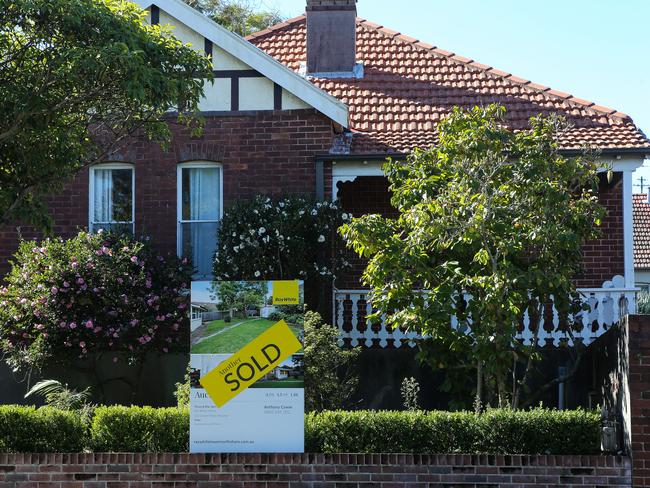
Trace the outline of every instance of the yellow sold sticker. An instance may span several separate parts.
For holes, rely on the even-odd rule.
[[[300,303],[299,298],[299,281],[272,281],[272,305],[297,305]]]
[[[200,383],[217,406],[222,407],[233,398],[270,372],[293,354],[301,350],[303,346],[283,319],[268,329],[228,359],[224,361],[200,379]]]

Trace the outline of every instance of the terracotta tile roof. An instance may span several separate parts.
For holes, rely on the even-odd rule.
[[[364,62],[364,79],[327,79],[310,77],[310,81],[349,105],[351,128],[355,135],[352,144],[352,153],[408,152],[417,146],[425,147],[436,142],[435,126],[454,105],[467,107],[494,102],[504,103],[508,110],[508,122],[514,130],[526,127],[531,116],[539,113],[548,114],[554,112],[564,115],[574,126],[561,140],[563,149],[578,149],[587,144],[603,149],[650,149],[650,142],[627,115],[523,79],[421,42],[362,19],[357,19],[357,58]],[[292,69],[298,71],[301,62],[306,60],[306,17],[300,16],[250,36],[248,40]]]
[[[633,218],[634,240],[634,264],[635,268],[650,268],[650,205],[647,194],[635,194],[633,197]]]

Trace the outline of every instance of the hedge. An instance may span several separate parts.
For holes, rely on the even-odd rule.
[[[305,419],[305,447],[307,452],[400,453],[571,454],[594,454],[600,452],[601,419],[599,413],[580,410],[560,411],[539,408],[530,411],[490,410],[480,415],[468,412],[443,412],[337,411],[306,414]],[[73,452],[85,449],[100,452],[186,452],[188,447],[189,409],[140,407],[104,406],[95,409],[90,425],[86,426],[79,415],[46,407],[38,409],[32,407],[0,406],[0,452]]]
[[[97,452],[187,452],[189,444],[189,410],[176,408],[131,407],[118,406],[105,406],[96,408],[93,418],[91,428],[91,440],[90,447]]]
[[[311,413],[306,416],[306,451],[332,453],[340,452],[368,453],[377,452],[422,453],[478,453],[501,454],[592,454],[600,452],[601,424],[600,414],[581,410],[561,411],[540,408],[529,411],[490,410],[480,415],[468,412],[407,412],[367,411]]]
[[[83,450],[87,434],[87,428],[80,414],[47,407],[39,408],[9,405],[0,407],[0,452],[77,452]]]

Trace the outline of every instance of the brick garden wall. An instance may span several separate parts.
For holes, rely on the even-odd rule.
[[[163,253],[176,253],[177,197],[177,163],[187,161],[204,160],[222,163],[224,182],[224,207],[239,199],[249,198],[258,193],[276,194],[291,193],[315,193],[315,154],[328,152],[332,143],[332,125],[325,117],[313,110],[295,110],[278,112],[269,111],[217,117],[207,117],[202,138],[193,138],[187,129],[174,125],[172,142],[168,151],[163,151],[158,144],[142,141],[133,144],[116,159],[135,164],[136,208],[136,234],[148,234]],[[84,171],[68,184],[62,193],[50,199],[50,209],[54,220],[53,235],[69,237],[88,225],[88,172]],[[0,276],[8,270],[7,260],[17,247],[19,233],[15,229],[17,225],[9,225],[0,230]],[[20,231],[25,238],[40,237],[31,228],[23,227]]]
[[[234,454],[226,455],[150,454],[0,454],[0,488],[136,488],[225,487],[238,488],[321,487],[325,488],[374,486],[381,487],[531,487],[573,486],[588,487],[631,487],[629,458],[613,456],[499,456],[477,455],[399,455],[395,454],[287,455]]]
[[[620,384],[623,390],[620,407],[625,435],[626,446],[631,449],[631,453],[633,465],[633,479],[635,487],[650,486],[650,315],[632,315],[626,317],[621,333],[621,351],[618,369],[621,374]]]

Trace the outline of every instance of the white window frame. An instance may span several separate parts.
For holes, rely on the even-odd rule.
[[[182,224],[191,223],[219,223],[223,218],[223,197],[224,177],[223,164],[210,161],[194,161],[190,162],[177,163],[177,250],[177,254],[180,258],[182,251]],[[219,194],[219,209],[218,220],[182,220],[182,170],[187,168],[218,168],[220,172],[219,185],[220,183]]]
[[[94,174],[95,170],[120,169],[127,169],[131,170],[132,182],[132,193],[131,197],[132,201],[132,220],[129,222],[110,222],[114,224],[131,224],[132,234],[135,234],[135,202],[136,198],[135,173],[135,168],[134,164],[128,163],[101,163],[89,167],[89,201],[88,224],[88,228],[90,232],[94,232],[93,223],[94,223],[95,203],[95,179]]]

